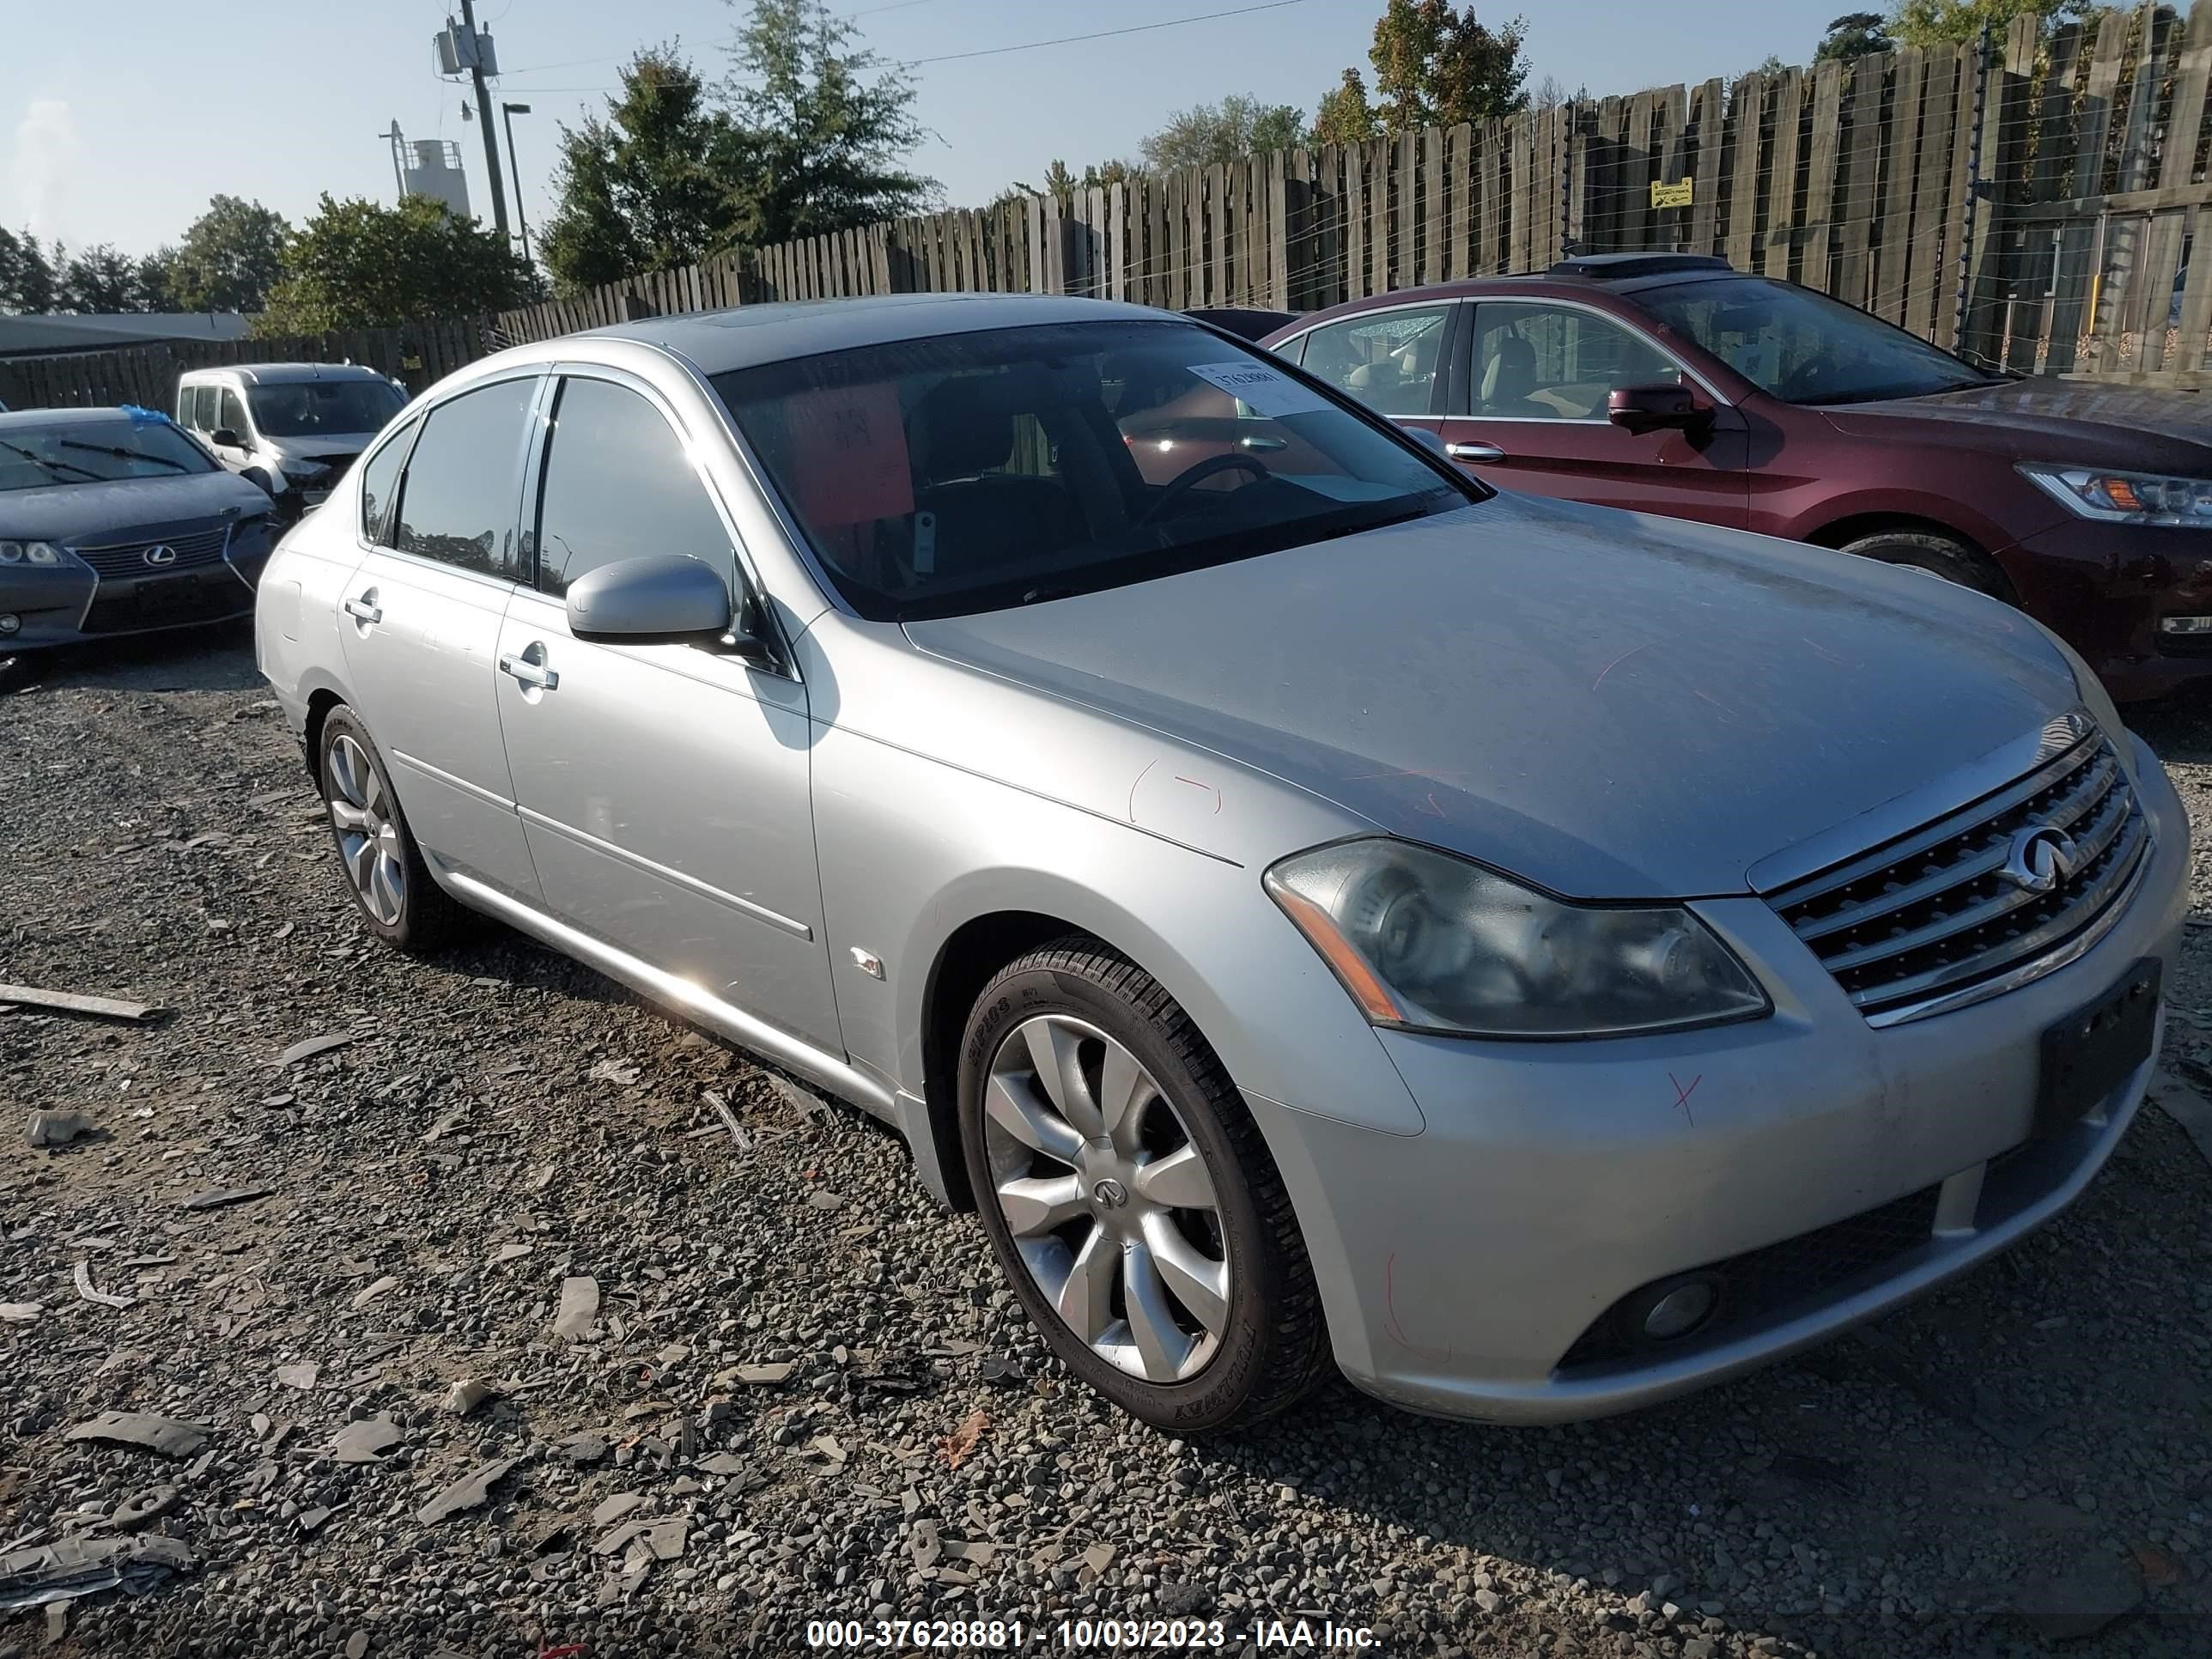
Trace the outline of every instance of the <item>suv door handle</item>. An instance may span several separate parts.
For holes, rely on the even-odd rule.
[[[1455,441],[1446,444],[1446,455],[1455,461],[1472,463],[1488,463],[1504,461],[1506,458],[1505,452],[1498,447],[1489,443],[1466,441]]]
[[[556,671],[523,657],[509,654],[499,658],[498,669],[524,685],[548,691],[557,688],[560,678]]]
[[[382,614],[380,607],[369,602],[368,597],[349,598],[343,601],[343,608],[346,614],[364,623],[380,623]]]

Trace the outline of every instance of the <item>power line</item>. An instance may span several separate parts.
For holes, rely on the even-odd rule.
[[[1155,31],[1225,18],[1265,12],[1304,3],[1307,0],[1269,0],[1265,3],[1068,37],[905,60],[899,66],[908,68],[1012,53]]]

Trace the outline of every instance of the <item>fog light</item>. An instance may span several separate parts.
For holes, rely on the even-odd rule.
[[[1710,1317],[1718,1303],[1718,1285],[1708,1277],[1668,1281],[1646,1291],[1632,1310],[1632,1328],[1645,1340],[1672,1341],[1691,1334]]]
[[[2163,634],[2189,635],[2212,635],[2212,616],[2200,615],[2175,615],[2160,618],[2160,629]]]
[[[21,619],[17,615],[11,613],[0,613],[0,638],[13,636],[20,631]]]

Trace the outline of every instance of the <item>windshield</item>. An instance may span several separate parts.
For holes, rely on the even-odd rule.
[[[841,594],[863,617],[890,622],[970,613],[1142,580],[1461,507],[1480,496],[1398,439],[1295,378],[1277,361],[1185,323],[1133,321],[1054,325],[909,340],[726,373],[713,382]]]
[[[1836,404],[1919,396],[1987,382],[1996,378],[1865,313],[1802,288],[1752,277],[1733,277],[1686,283],[1644,291],[1637,297],[1657,319],[1773,396],[1800,404]]]
[[[258,386],[246,393],[252,418],[261,435],[272,437],[372,433],[381,429],[405,401],[397,389],[383,380],[349,380]]]
[[[216,470],[215,464],[180,431],[166,422],[141,423],[118,419],[112,421],[69,421],[51,425],[0,425],[0,491],[205,472]]]

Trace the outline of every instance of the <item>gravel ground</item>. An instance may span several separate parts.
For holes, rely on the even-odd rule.
[[[708,1654],[801,1652],[811,1618],[1218,1618],[1236,1653],[1261,1620],[1365,1626],[1388,1654],[2034,1654],[2075,1629],[2070,1652],[2175,1656],[2210,1652],[2212,1170],[2174,1121],[2148,1109],[2111,1168],[2069,1216],[2008,1257],[1856,1338],[1665,1408],[1560,1430],[1512,1431],[1418,1420],[1334,1385],[1258,1433],[1212,1444],[1167,1440],[1073,1387],[1018,1315],[973,1219],[936,1213],[892,1136],[501,929],[429,964],[377,947],[356,924],[295,750],[234,636],[67,658],[0,702],[0,980],[131,996],[174,1011],[148,1025],[0,1012],[0,1098],[12,1106],[0,1171],[0,1302],[43,1309],[0,1323],[0,1551],[62,1539],[173,1538],[195,1564],[54,1607],[0,1613],[0,1656]],[[2212,933],[2194,933],[2172,999],[2172,1066],[2212,1093]],[[2212,843],[2211,702],[2143,717]],[[180,1457],[68,1434],[109,1411],[159,1413],[205,1431]],[[81,1111],[94,1133],[53,1151],[24,1147],[28,1111]],[[489,1471],[485,1500],[438,1519],[423,1511],[464,1476]],[[165,1486],[174,1505],[134,1534],[125,1506]],[[2212,866],[2198,854],[2199,912],[2212,920]],[[292,1044],[333,1036],[343,1043],[284,1064]],[[462,1414],[451,1396],[472,1382],[492,1397]],[[196,1194],[266,1191],[196,1211]]]

